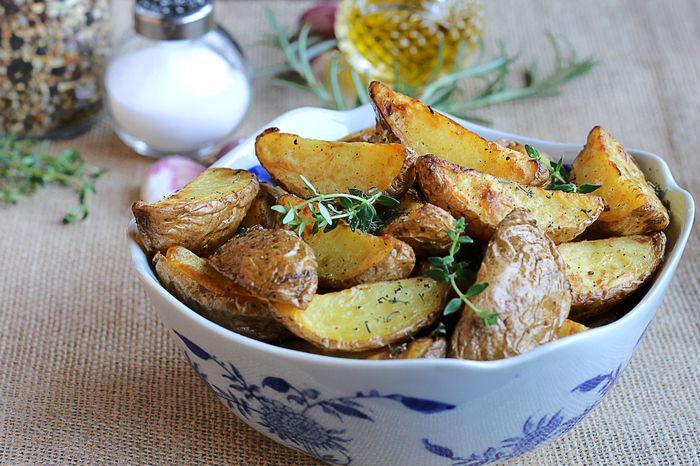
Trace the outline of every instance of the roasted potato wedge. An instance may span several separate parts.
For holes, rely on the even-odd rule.
[[[589,328],[584,325],[569,319],[565,319],[563,324],[559,331],[558,335],[558,339],[559,339],[589,330]]]
[[[265,196],[265,197],[271,205],[281,196],[289,193],[280,187],[267,182],[260,182],[260,193]]]
[[[450,356],[463,359],[486,360],[501,359],[525,353],[558,338],[559,331],[569,312],[571,301],[571,290],[565,272],[565,264],[555,244],[537,223],[534,217],[525,209],[516,209],[505,217],[496,229],[486,250],[476,278],[477,283],[485,282],[489,284],[485,290],[470,299],[471,303],[479,309],[499,313],[498,322],[489,329],[470,307],[464,306],[450,343]]]
[[[364,284],[340,291],[315,296],[305,311],[282,305],[277,306],[277,316],[292,333],[323,348],[344,351],[362,351],[379,348],[405,339],[419,330],[436,322],[442,311],[449,284],[422,277]]]
[[[347,135],[339,140],[341,142],[363,142],[377,144],[388,142],[385,137],[383,128],[378,125],[374,125]]]
[[[389,235],[375,236],[358,230],[352,231],[347,224],[342,223],[328,233],[320,232],[310,238],[308,242],[315,254],[318,265],[319,284],[322,288],[336,290],[347,288],[363,283],[401,279],[409,276],[415,265],[415,255],[410,246],[404,242]]]
[[[440,336],[435,338],[425,337],[416,339],[377,349],[353,352],[351,351],[333,351],[322,348],[302,339],[296,339],[280,344],[285,348],[326,356],[354,359],[381,360],[392,359],[431,359],[442,358],[446,357],[447,343],[446,337]]]
[[[198,255],[207,256],[231,237],[236,231],[245,215],[249,205],[255,198],[259,190],[259,184],[255,175],[244,170],[234,170],[226,168],[211,168],[202,172],[191,182],[175,193],[154,203],[137,202],[133,204],[132,210],[142,242],[147,251],[151,255],[158,251],[164,254],[169,247],[179,245],[185,247]]]
[[[271,210],[271,205],[266,196],[259,192],[250,205],[246,214],[241,223],[242,226],[248,228],[252,228],[253,226],[260,225],[265,228],[271,228],[275,225],[276,213]]]
[[[390,235],[403,241],[412,247],[416,254],[424,256],[443,254],[449,250],[452,242],[447,234],[446,230],[454,230],[454,217],[447,211],[432,204],[424,202],[418,203],[412,202],[410,206],[401,214],[393,219],[381,230],[381,234]],[[401,211],[401,205],[397,208]]]
[[[651,235],[636,235],[570,243],[558,245],[560,252],[567,266],[567,276],[573,292],[571,316],[577,320],[589,320],[598,316],[630,295],[650,279],[663,258],[666,240],[664,232],[657,232]]]
[[[474,169],[506,179],[532,185],[543,185],[549,181],[549,172],[543,164],[517,151],[503,147],[492,141],[488,141],[441,114],[419,101],[392,90],[382,83],[375,81],[370,84],[369,91],[370,100],[374,108],[378,122],[400,142],[414,151],[418,155],[431,154],[466,168]]]
[[[346,223],[342,222],[330,232],[320,231],[312,235],[310,223],[302,233],[302,238],[312,247],[317,261],[319,286],[324,289],[338,290],[364,283],[408,278],[415,265],[415,255],[411,247],[404,242],[389,235],[377,236],[357,230],[353,231]],[[298,205],[304,200],[291,194],[278,197],[278,201],[282,206]],[[311,218],[310,210],[302,208],[299,213],[304,218]]]
[[[413,184],[415,178],[414,167],[415,155],[405,147],[399,144],[374,144],[359,142],[322,141],[302,138],[292,134],[281,133],[275,128],[269,128],[259,135],[256,140],[256,154],[261,164],[280,185],[289,192],[301,197],[308,197],[313,194],[300,177],[301,174],[308,179],[318,192],[326,194],[339,192],[346,193],[349,187],[360,189],[366,191],[374,187],[394,197],[401,195]]]
[[[273,301],[304,309],[309,305],[316,291],[318,282],[317,273],[317,266],[313,250],[302,240],[287,230],[267,230],[257,226],[232,238],[217,250],[209,259],[210,265],[223,275],[255,295]]]
[[[396,346],[383,348],[368,356],[366,359],[371,360],[402,359],[432,359],[445,358],[447,351],[447,339],[441,336],[435,338],[425,337],[405,342]]]
[[[589,233],[598,237],[621,236],[650,233],[662,230],[668,226],[670,219],[667,209],[663,205],[653,189],[648,183],[643,173],[632,157],[626,151],[609,133],[598,125],[590,131],[586,144],[574,161],[570,175],[570,180],[578,185],[586,183],[600,185],[595,193],[603,198],[609,207],[591,227]]]
[[[154,258],[155,271],[163,286],[182,302],[206,318],[228,329],[249,337],[264,341],[274,342],[289,338],[292,334],[273,317],[274,309],[268,301],[253,295],[219,273],[204,260],[182,246],[175,246],[168,249],[166,255],[157,252]]]
[[[517,151],[529,156],[525,147],[523,144],[517,141],[506,139],[499,139],[494,142],[503,147]],[[553,161],[551,157],[546,152],[539,151],[541,162],[547,166],[548,164],[550,167]],[[539,186],[545,188],[549,186],[551,180],[548,180]]]
[[[592,194],[568,193],[561,191],[550,191],[532,186],[526,186],[474,170],[464,168],[431,155],[420,156],[416,164],[417,180],[428,201],[447,210],[456,218],[464,217],[467,222],[467,233],[482,243],[488,241],[499,222],[516,207],[522,207],[531,211],[540,227],[557,243],[570,241],[584,231],[600,215],[604,208],[604,204],[601,198]]]

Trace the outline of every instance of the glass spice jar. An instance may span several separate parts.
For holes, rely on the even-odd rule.
[[[156,158],[175,154],[199,160],[214,153],[229,140],[247,111],[251,96],[250,74],[247,62],[240,47],[229,33],[213,21],[214,5],[212,0],[136,0],[134,7],[134,30],[116,45],[106,67],[103,87],[108,111],[116,132],[123,141],[139,154]]]
[[[45,138],[62,138],[75,136],[89,128],[99,115],[102,106],[100,88],[102,72],[110,48],[109,0],[0,0],[0,135]]]

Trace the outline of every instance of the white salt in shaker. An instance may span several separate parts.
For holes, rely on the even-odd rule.
[[[142,155],[157,157],[176,154],[192,158],[202,158],[218,150],[230,137],[244,116],[249,105],[251,92],[249,70],[241,49],[232,37],[213,21],[213,4],[211,0],[137,0],[134,10],[134,30],[114,50],[105,71],[104,86],[105,100],[117,133],[126,144]]]

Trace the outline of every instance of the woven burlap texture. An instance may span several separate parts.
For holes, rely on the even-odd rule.
[[[107,168],[86,222],[63,227],[59,220],[75,200],[72,192],[50,186],[21,204],[0,210],[2,264],[0,287],[0,464],[318,464],[314,460],[281,446],[252,430],[221,405],[191,370],[156,315],[131,266],[125,242],[125,230],[143,178],[152,162],[134,154],[119,141],[105,121],[80,138],[51,144],[51,151],[77,147],[92,164]],[[553,62],[544,32],[564,33],[582,54],[591,54],[599,64],[593,72],[567,85],[560,96],[498,105],[474,113],[493,120],[498,129],[544,139],[583,143],[589,129],[600,123],[625,145],[662,154],[680,183],[698,197],[700,104],[700,11],[697,1],[601,0],[582,2],[489,0],[487,44],[503,37],[512,50],[520,48],[524,64],[537,55],[544,70]],[[700,241],[694,233],[656,318],[627,369],[603,403],[576,428],[554,443],[514,461],[518,464],[688,464],[700,462],[700,322],[699,311]],[[262,16],[262,7],[269,6],[285,21],[292,21],[313,2],[223,1],[217,4],[217,18],[246,46],[269,29]],[[283,111],[315,103],[310,96],[259,80],[255,83],[253,104],[238,135],[247,136]],[[280,53],[264,46],[246,49],[253,68],[278,63]],[[130,1],[116,0],[113,4],[115,31],[128,26]]]

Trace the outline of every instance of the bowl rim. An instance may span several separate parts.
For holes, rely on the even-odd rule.
[[[687,204],[682,212],[671,209],[672,214],[678,216],[680,231],[671,253],[665,256],[662,270],[657,275],[646,293],[634,307],[614,322],[554,341],[523,354],[504,359],[489,361],[466,360],[449,358],[437,359],[374,360],[352,359],[316,354],[290,349],[253,339],[224,328],[200,315],[180,301],[162,286],[155,275],[145,252],[134,238],[136,230],[135,219],[131,219],[127,231],[127,236],[133,264],[143,283],[163,297],[190,320],[214,332],[221,337],[273,356],[282,357],[291,361],[312,363],[321,366],[328,365],[345,368],[353,367],[362,370],[385,370],[388,366],[395,367],[399,364],[402,369],[409,367],[458,368],[481,372],[500,371],[533,362],[565,349],[595,335],[605,338],[608,334],[617,332],[619,328],[632,323],[658,294],[663,297],[682,255],[688,240],[693,223],[695,211],[694,201],[690,193],[677,184],[667,163],[659,155],[645,151],[627,148],[628,153],[635,158],[649,159],[658,171],[658,178],[664,182],[666,191],[678,193]],[[253,146],[257,135],[265,128],[283,126],[285,120],[316,113],[325,114],[337,120],[348,122],[367,117],[370,105],[366,104],[355,109],[342,111],[315,107],[301,107],[285,112],[254,133],[214,163],[211,167],[227,167]],[[530,144],[542,150],[556,150],[560,152],[578,152],[584,146],[580,144],[564,143],[533,138],[500,131],[473,123],[445,114],[470,130],[491,139],[506,138]],[[650,318],[650,323],[656,312],[656,308]]]

